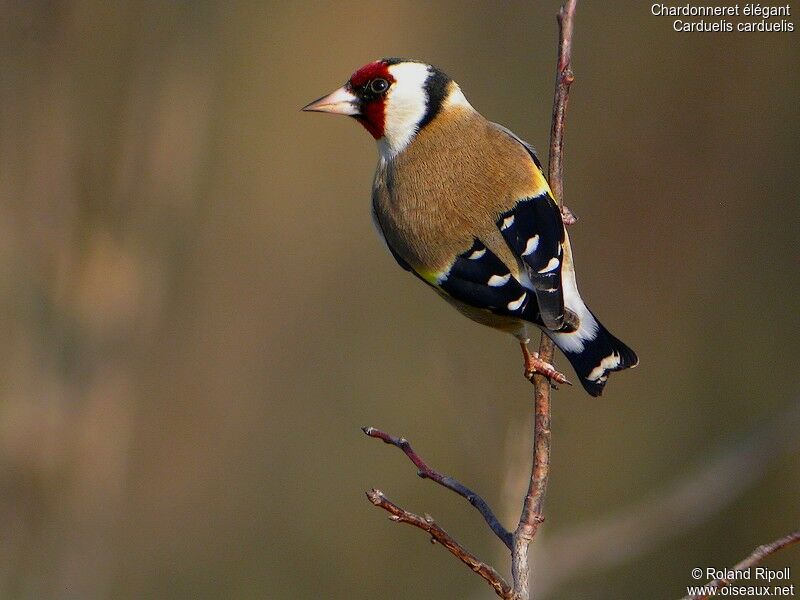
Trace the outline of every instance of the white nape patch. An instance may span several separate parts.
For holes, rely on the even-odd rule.
[[[552,271],[558,268],[560,261],[556,258],[552,258],[544,268],[538,271],[540,274]]]
[[[581,298],[577,286],[571,252],[567,235],[564,245],[565,261],[561,272],[562,288],[565,307],[574,312],[579,319],[579,327],[576,331],[569,333],[562,333],[552,332],[548,334],[562,351],[574,353],[583,352],[586,342],[596,339],[599,329],[599,324]]]
[[[522,305],[526,298],[527,295],[524,291],[521,297],[515,301],[508,303],[507,306],[508,310],[515,311],[519,309]]]
[[[540,236],[536,234],[527,241],[526,247],[521,256],[527,256],[533,253],[538,248]]]
[[[486,251],[485,247],[484,249],[473,251],[468,257],[469,260],[476,260],[484,256],[486,252]]]
[[[510,215],[510,216],[505,218],[502,223],[501,227],[501,231],[505,230],[511,226],[514,223],[515,217],[514,215]]]
[[[492,287],[500,287],[506,284],[510,280],[511,274],[509,273],[504,276],[492,275],[488,281],[488,285]]]
[[[378,140],[379,150],[385,158],[391,159],[403,150],[408,144],[416,133],[418,124],[424,117],[427,107],[427,96],[424,85],[431,72],[427,64],[406,62],[390,66],[388,69],[395,82],[387,93],[384,121],[384,136]]]
[[[586,378],[590,381],[599,381],[604,375],[606,371],[611,370],[619,366],[621,361],[620,356],[617,352],[612,352],[612,354],[602,359],[599,365],[590,372]]]
[[[445,105],[455,107],[462,107],[471,109],[473,108],[464,95],[460,88],[455,82],[451,82],[450,86],[451,86],[449,94],[445,100]]]

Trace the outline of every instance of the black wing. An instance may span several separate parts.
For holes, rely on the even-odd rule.
[[[564,325],[564,304],[561,277],[563,254],[564,230],[560,212],[547,191],[537,196],[522,199],[510,210],[502,214],[496,223],[503,237],[520,262],[538,301],[542,321],[547,328],[556,331]]]
[[[533,147],[502,125],[494,125],[524,147],[541,176],[542,190],[534,196],[520,199],[514,207],[502,215],[498,222],[498,226],[507,242],[524,267],[537,298],[543,323],[550,330],[557,331],[564,326],[564,304],[561,277],[565,232],[560,210],[553,199],[540,162]]]
[[[496,314],[521,318],[528,321],[541,322],[538,318],[538,309],[535,296],[516,279],[505,264],[479,240],[475,239],[470,249],[457,257],[447,272],[441,275],[439,281],[435,285],[454,298],[471,306],[488,310]]]

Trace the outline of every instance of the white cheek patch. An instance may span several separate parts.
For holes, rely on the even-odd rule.
[[[384,129],[384,138],[380,144],[381,152],[387,154],[389,158],[401,152],[411,140],[417,131],[417,124],[424,118],[427,108],[427,96],[425,90],[425,83],[431,73],[427,65],[419,63],[400,63],[389,67],[389,72],[395,80],[386,97],[386,103]]]

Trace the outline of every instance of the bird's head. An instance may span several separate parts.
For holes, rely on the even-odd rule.
[[[359,121],[377,140],[382,154],[392,157],[402,151],[419,131],[435,118],[442,109],[454,104],[469,106],[458,85],[439,69],[427,64],[406,59],[388,58],[369,63],[357,70],[341,88],[305,106],[302,110],[348,115]]]

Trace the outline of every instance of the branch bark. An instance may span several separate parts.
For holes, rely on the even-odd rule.
[[[534,375],[534,441],[531,477],[521,516],[513,537],[512,560],[512,576],[515,598],[526,600],[530,599],[530,567],[528,553],[529,546],[543,520],[543,504],[548,481],[551,446],[551,430],[550,381],[542,375]],[[575,13],[577,0],[567,0],[559,11],[557,18],[559,25],[559,48],[550,141],[548,179],[556,204],[563,207],[563,142],[566,112],[570,87],[575,78],[571,66],[571,55]],[[542,334],[539,349],[539,357],[546,362],[553,363],[554,344],[546,335]]]
[[[787,535],[770,543],[758,547],[746,558],[734,566],[731,570],[736,571],[744,570],[753,566],[760,562],[767,557],[779,551],[796,543],[800,542],[800,529],[799,529]],[[731,584],[731,581],[724,579],[716,579],[706,584],[706,588],[717,589]],[[705,600],[712,594],[702,594],[700,595],[687,595],[681,600]]]
[[[495,591],[499,597],[508,600],[513,598],[512,588],[494,568],[481,561],[457,542],[428,515],[421,517],[402,508],[390,501],[380,490],[373,489],[365,494],[374,505],[383,509],[390,513],[390,519],[395,522],[408,524],[427,532],[431,535],[431,541],[439,543],[473,571],[483,578]]]

